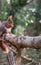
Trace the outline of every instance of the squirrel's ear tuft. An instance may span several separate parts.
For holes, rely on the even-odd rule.
[[[12,20],[12,16],[9,16],[8,18],[8,22],[10,20]]]
[[[8,18],[8,22],[13,23],[12,16],[9,16]]]

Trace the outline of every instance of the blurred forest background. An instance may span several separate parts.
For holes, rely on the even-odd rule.
[[[23,35],[36,36],[41,35],[41,0],[0,0],[0,20],[2,21],[7,20],[8,16],[11,15],[13,16],[14,28],[12,29],[12,33],[16,34],[17,35]],[[39,56],[36,49],[31,49],[27,48],[29,49],[24,49],[23,51],[23,55],[28,56],[34,60],[32,61],[39,61]],[[20,65],[24,65],[28,63],[28,61],[22,60],[22,64]],[[36,65],[34,63],[30,65]],[[24,61],[25,61],[25,62],[24,63]]]

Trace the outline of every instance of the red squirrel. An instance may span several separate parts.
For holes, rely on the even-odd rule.
[[[7,21],[2,23],[1,28],[2,32],[1,35],[2,37],[4,33],[11,33],[11,30],[14,25],[12,20],[12,16],[9,16]]]
[[[0,31],[2,31],[1,35],[0,33],[0,39],[6,32],[6,34],[10,34],[11,32],[11,30],[14,25],[12,20],[12,16],[9,16],[7,21],[6,22],[2,22],[2,25],[0,27]],[[5,52],[8,53],[9,51],[8,47],[7,46],[4,41],[1,41],[0,44],[1,49]]]

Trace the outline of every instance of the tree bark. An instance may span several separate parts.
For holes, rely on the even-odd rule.
[[[21,57],[22,49],[19,49],[18,52],[16,59],[16,61],[15,65],[20,65],[21,63]]]
[[[8,34],[10,35],[6,34],[5,36],[5,40],[11,43],[12,45],[17,47],[18,48],[29,48],[27,47],[32,48],[37,48],[35,49],[41,48],[41,36],[32,37],[28,36],[16,36],[13,34]]]

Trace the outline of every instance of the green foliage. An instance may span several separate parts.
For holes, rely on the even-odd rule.
[[[0,20],[6,20],[7,18],[8,12],[7,14],[8,4],[6,0],[5,1],[1,0],[2,4],[1,2],[1,11],[0,9],[1,13],[0,11],[1,16],[0,14]]]
[[[30,0],[10,0],[10,3],[8,4],[7,0],[4,1],[2,0],[3,3],[1,7],[2,7],[1,12],[0,20],[6,20],[8,16],[8,15],[12,15],[13,17],[14,25],[16,26],[12,29],[12,33],[15,27],[16,30],[17,25],[21,25],[25,28],[28,27],[32,22],[33,24],[34,25],[32,31],[34,29],[36,32],[38,36],[40,31],[41,34],[40,28],[41,30],[41,23],[39,22],[41,19],[41,2],[40,4],[41,1],[39,1],[35,4],[34,2],[34,5],[33,2],[31,0],[29,1]],[[32,2],[31,6],[30,4],[29,6],[30,2],[29,4],[30,1]],[[38,34],[37,32],[38,30]],[[27,30],[27,32],[28,32],[28,31]],[[36,35],[36,34],[35,33],[35,35]]]
[[[24,33],[24,27],[19,25],[18,25],[15,30],[15,34],[18,35],[23,35]]]
[[[19,4],[21,7],[26,5],[27,4],[27,0],[19,0]]]
[[[12,33],[16,34],[16,35],[23,35],[24,34],[24,31],[25,29],[27,30],[25,32],[27,32],[27,34],[26,35],[33,35],[36,36],[36,35],[40,35],[41,34],[41,0],[38,0],[38,2],[34,3],[32,1],[34,1],[34,0],[32,0],[32,1],[31,0],[10,0],[10,3],[8,4],[7,0],[0,0],[0,2],[2,1],[2,3],[0,3],[0,20],[4,21],[3,20],[7,20],[7,18],[9,15],[12,15],[13,16],[14,28],[12,29]],[[35,49],[26,49],[23,51],[23,55],[25,55],[26,56],[27,53],[32,59],[34,59],[35,61],[38,61],[39,60],[39,57],[38,54],[37,54]],[[23,64],[24,62],[22,63],[22,65],[25,65]],[[31,1],[30,3],[28,1]],[[24,60],[23,61],[24,61]]]

